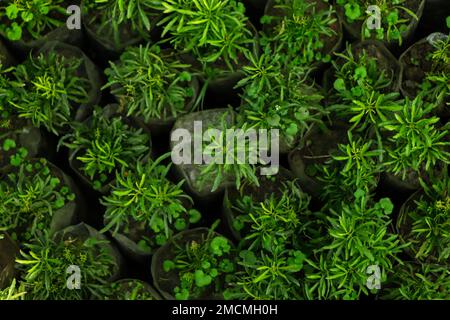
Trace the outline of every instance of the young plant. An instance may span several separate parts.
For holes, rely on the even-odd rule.
[[[209,135],[203,139],[203,158],[207,157],[211,159],[209,163],[203,166],[196,181],[199,188],[203,189],[207,184],[212,183],[211,192],[215,192],[224,181],[234,181],[234,186],[239,189],[244,180],[253,185],[259,185],[256,169],[256,160],[263,148],[261,142],[258,149],[258,142],[251,138],[251,134],[245,123],[243,126],[231,125],[227,122],[228,113],[224,113],[220,120],[220,129],[212,128],[208,128]],[[236,135],[229,133],[238,130]],[[248,132],[250,139],[246,138]]]
[[[62,128],[71,121],[75,111],[75,106],[86,103],[88,99],[88,91],[90,87],[88,79],[78,76],[78,70],[83,62],[82,59],[71,58],[67,58],[54,52],[50,52],[47,54],[41,54],[36,57],[32,57],[23,64],[17,66],[14,72],[14,80],[13,84],[15,92],[13,98],[9,103],[13,106],[19,117],[30,119],[35,127],[44,127],[57,135]]]
[[[104,245],[106,241],[98,240],[95,238],[89,238],[84,241],[76,238],[69,238],[65,240],[58,241],[51,239],[47,232],[37,236],[33,242],[25,244],[25,249],[21,253],[21,257],[17,259],[18,267],[23,273],[23,280],[27,293],[26,298],[32,300],[82,300],[89,299],[93,296],[97,298],[103,297],[107,292],[107,282],[112,275],[114,265],[112,257]],[[71,290],[67,284],[67,271],[69,267],[75,265],[80,267],[80,290]]]
[[[403,106],[402,111],[396,114],[394,119],[383,124],[383,128],[392,133],[386,146],[388,158],[385,163],[388,171],[400,177],[405,180],[407,175],[412,171],[418,173],[421,177],[423,174],[423,170],[427,171],[439,164],[445,164],[450,162],[450,154],[448,150],[450,143],[447,138],[449,132],[443,128],[438,128],[439,117],[429,115],[435,107],[435,105],[423,102],[421,98],[419,97],[411,101],[407,99]]]
[[[367,285],[367,271],[370,266],[376,266],[380,271],[380,282],[386,281],[388,272],[392,270],[394,261],[403,264],[397,255],[408,245],[401,245],[398,235],[389,233],[390,218],[393,208],[393,204],[387,197],[374,204],[361,188],[354,195],[355,199],[353,204],[342,202],[341,208],[331,209],[327,218],[329,222],[329,237],[326,245],[316,251],[315,258],[307,259],[305,269],[306,275],[305,294],[308,299],[356,299],[363,295],[368,295],[370,291]]]
[[[64,207],[67,203],[75,200],[75,196],[52,171],[45,159],[40,159],[39,161],[25,162],[21,164],[15,171],[5,175],[0,184],[0,230],[7,231],[16,239],[23,239],[28,240],[32,238],[36,231],[49,229],[54,212]]]
[[[248,195],[237,201],[237,205],[232,208],[240,213],[233,222],[233,227],[239,231],[244,230],[247,235],[243,240],[248,248],[251,250],[264,248],[266,250],[271,251],[273,247],[286,243],[296,245],[302,236],[307,230],[310,224],[307,220],[311,213],[308,208],[310,200],[309,196],[301,191],[294,181],[283,184],[283,191],[281,197],[276,197],[272,195],[263,202],[258,203],[254,203]]]
[[[167,179],[167,175],[171,167],[160,164],[168,156],[166,155],[155,161],[150,160],[144,165],[138,162],[136,166],[131,169],[122,169],[121,173],[117,173],[116,182],[112,189],[111,194],[103,198],[102,204],[106,206],[105,219],[107,224],[104,230],[112,229],[114,233],[119,232],[126,235],[137,233],[131,228],[136,228],[143,237],[139,239],[134,239],[141,247],[154,249],[165,244],[175,233],[185,230],[189,224],[198,222],[201,217],[197,210],[188,208],[193,202],[191,198],[182,191],[183,180],[176,184]]]
[[[378,177],[381,170],[381,165],[379,159],[383,151],[372,148],[374,140],[365,140],[360,137],[353,138],[351,131],[348,131],[348,144],[338,144],[338,152],[332,155],[332,158],[323,165],[315,164],[314,168],[319,180],[325,183],[321,198],[327,201],[327,207],[334,207],[333,203],[338,206],[342,199],[351,200],[358,189],[362,189],[368,194],[374,191],[378,183]]]
[[[38,39],[50,31],[65,24],[65,18],[61,19],[61,16],[65,17],[68,15],[64,6],[64,0],[5,0],[0,6],[0,32],[6,36],[10,41],[17,41],[24,38],[28,40],[27,38]]]
[[[446,170],[444,176],[439,180],[435,179],[433,185],[429,186],[422,181],[422,185],[425,192],[416,201],[405,208],[405,216],[402,216],[397,223],[401,231],[403,224],[411,224],[408,230],[404,240],[412,243],[410,249],[417,260],[441,263],[446,263],[450,257],[450,198],[449,194],[450,186],[450,181]]]
[[[426,56],[426,60],[431,63],[431,69],[427,72],[425,77],[420,85],[418,93],[427,101],[440,105],[441,103],[445,103],[444,108],[448,108],[450,105],[449,97],[450,99],[450,32],[449,35],[441,39],[437,39],[433,42],[434,50]]]
[[[374,91],[367,91],[359,98],[354,98],[346,104],[337,104],[330,107],[330,110],[334,111],[336,116],[347,118],[349,123],[352,124],[350,130],[355,130],[359,132],[366,132],[371,129],[373,129],[378,139],[379,145],[381,139],[380,130],[387,121],[392,119],[395,113],[402,110],[402,105],[403,101],[399,100],[399,94],[394,92],[385,94]]]
[[[150,137],[140,128],[136,128],[132,126],[120,116],[106,117],[101,108],[95,108],[93,115],[87,123],[73,123],[73,131],[60,139],[59,146],[63,145],[72,150],[71,156],[71,160],[76,159],[80,164],[80,169],[93,184],[94,189],[99,190],[106,185],[113,179],[116,172],[119,167],[128,168],[130,163],[134,163],[137,159],[141,159],[149,153]]]
[[[261,42],[265,45],[269,45],[276,52],[281,52],[286,60],[295,60],[297,64],[305,65],[317,62],[329,62],[331,59],[330,53],[325,51],[333,48],[327,48],[327,41],[337,42],[338,35],[335,26],[337,23],[336,13],[331,6],[323,9],[316,6],[317,3],[304,0],[296,0],[292,1],[280,0],[275,0],[274,10],[283,12],[283,15],[264,15],[261,20],[262,24],[267,26],[268,31],[262,37]]]
[[[146,122],[152,119],[167,119],[189,111],[187,108],[196,93],[193,84],[193,75],[185,70],[191,66],[180,62],[173,52],[162,51],[158,45],[128,48],[122,55],[118,63],[110,62],[110,67],[104,71],[108,77],[108,82],[103,88],[110,87],[113,94],[119,99],[121,107],[128,116],[143,117]]]
[[[248,19],[245,15],[245,8],[242,2],[231,0],[195,0],[191,1],[181,0],[162,0],[161,4],[163,8],[163,13],[167,15],[158,24],[164,27],[162,35],[169,35],[171,43],[179,50],[185,50],[193,53],[194,56],[201,61],[204,67],[212,67],[213,64],[224,64],[229,71],[237,71],[239,63],[244,57],[244,53],[248,51],[253,42],[254,35],[248,26]]]
[[[240,252],[238,262],[238,270],[230,279],[230,286],[224,293],[225,299],[229,299],[276,300],[293,300],[302,298],[302,283],[299,275],[303,268],[303,264],[306,257],[302,252],[298,250],[286,249],[281,245],[273,247],[273,251],[258,251],[244,250]]]
[[[450,272],[447,266],[431,264],[427,263],[423,264],[406,263],[403,267],[397,269],[392,280],[386,288],[383,293],[382,299],[391,300],[447,300],[450,294]]]
[[[407,7],[408,3],[407,0],[380,0],[376,2],[379,12],[380,21],[381,25],[380,28],[373,28],[373,24],[369,25],[376,16],[369,9],[370,5],[374,5],[373,1],[367,0],[337,0],[336,5],[340,6],[344,12],[345,18],[348,23],[356,25],[361,25],[361,39],[374,38],[391,42],[397,41],[400,46],[403,42],[403,35],[407,30],[410,24],[419,20],[417,16],[414,12],[419,7],[411,8]]]
[[[131,279],[129,280],[122,280],[114,282],[110,285],[109,291],[107,296],[102,298],[106,300],[115,300],[138,301],[144,301],[157,300],[148,289],[145,283],[138,280]]]
[[[280,129],[280,136],[285,144],[289,147],[293,147],[298,140],[307,132],[314,123],[321,123],[321,119],[326,113],[321,103],[324,98],[319,90],[308,79],[308,69],[289,62],[285,64],[281,61],[280,55],[272,55],[263,54],[259,57],[248,55],[251,64],[243,69],[246,74],[245,78],[238,83],[237,87],[243,87],[243,104],[240,109],[240,122],[248,124],[250,128],[263,129]]]
[[[87,25],[97,25],[95,31],[98,36],[108,36],[113,39],[116,46],[120,46],[122,40],[126,40],[127,32],[124,32],[124,28],[129,28],[128,32],[139,34],[145,38],[149,38],[149,34],[153,29],[155,25],[154,21],[158,15],[159,1],[151,0],[83,0],[82,2],[85,16],[87,16]]]
[[[393,89],[394,82],[396,78],[396,70],[392,69],[389,65],[385,65],[384,60],[390,57],[382,57],[385,59],[380,59],[380,57],[369,55],[365,47],[356,51],[349,43],[344,52],[334,54],[338,57],[336,61],[333,61],[333,72],[335,77],[334,86],[338,99],[348,103],[354,100],[362,100],[373,92],[388,93]]]
[[[235,270],[235,266],[233,260],[233,251],[231,242],[222,236],[215,234],[213,226],[208,232],[201,235],[201,239],[197,241],[193,240],[183,243],[172,242],[174,253],[174,257],[170,260],[165,260],[163,263],[164,272],[176,272],[179,280],[178,284],[174,289],[173,294],[177,300],[198,299],[202,297],[206,294],[221,294],[226,282],[224,282]]]
[[[24,286],[22,282],[19,287],[18,285],[17,287],[16,279],[13,279],[9,287],[2,290],[0,290],[0,301],[5,300],[23,300],[25,297],[26,293],[24,290]]]
[[[312,215],[308,208],[310,198],[300,190],[295,181],[284,183],[282,195],[278,197],[272,196],[260,203],[253,203],[250,197],[244,197],[242,201],[238,201],[236,209],[244,214],[236,218],[239,222],[234,225],[245,227],[245,236],[238,245],[241,250],[237,260],[238,266],[237,271],[230,280],[230,286],[225,292],[225,299],[269,299],[273,300],[284,299],[301,299],[303,288],[301,273],[306,255],[299,249],[308,248],[304,243],[311,240],[311,232],[313,222]]]

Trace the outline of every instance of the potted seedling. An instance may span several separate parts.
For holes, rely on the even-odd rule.
[[[102,299],[107,300],[118,300],[122,301],[124,300],[128,301],[135,300],[139,301],[158,300],[162,299],[155,289],[147,283],[140,280],[134,279],[124,279],[111,283],[110,286],[109,291],[106,297],[101,297]]]
[[[191,198],[184,193],[181,187],[184,181],[175,184],[169,180],[167,176],[171,165],[166,166],[160,163],[169,155],[165,155],[154,161],[150,160],[143,165],[139,163],[131,168],[123,168],[117,175],[116,182],[109,195],[105,196],[100,202],[106,207],[104,218],[105,227],[103,231],[111,230],[113,237],[117,240],[123,251],[136,260],[146,260],[159,247],[163,245],[175,234],[188,228],[190,224],[198,222],[201,217],[200,213],[192,207],[193,203]]]
[[[416,29],[423,12],[425,4],[425,0],[415,0],[411,1],[403,0],[394,1],[388,0],[382,0],[375,3],[369,0],[336,0],[336,9],[342,20],[345,28],[353,38],[361,40],[370,39],[374,39],[381,40],[390,46],[396,45],[400,46],[404,43],[410,41]]]
[[[13,73],[13,83],[14,95],[9,103],[14,107],[14,111],[22,118],[30,119],[34,126],[44,128],[56,135],[63,133],[70,121],[79,121],[85,119],[91,111],[93,105],[97,103],[100,97],[100,83],[98,71],[95,66],[85,54],[78,48],[57,42],[49,42],[34,56],[16,68]]]
[[[245,123],[251,128],[268,130],[275,129],[279,130],[279,153],[287,153],[295,147],[313,124],[320,124],[322,118],[326,113],[322,105],[323,96],[321,90],[308,78],[309,68],[297,65],[294,61],[283,61],[281,54],[270,55],[266,53],[259,56],[248,55],[251,65],[244,67],[245,77],[238,83],[237,87],[243,87],[242,102],[239,111],[238,123]]]
[[[46,42],[57,40],[75,45],[79,45],[82,40],[82,33],[81,28],[77,29],[69,29],[66,24],[69,17],[68,9],[70,5],[78,5],[80,1],[54,0],[5,0],[0,6],[0,33],[4,38],[8,40],[15,52],[20,53],[25,56],[31,49],[36,49],[42,47]]]
[[[46,230],[51,234],[76,222],[82,203],[79,192],[72,179],[59,168],[42,158],[42,159],[23,160],[19,165],[6,167],[1,174],[0,191],[1,202],[0,207],[0,225],[2,229],[8,231],[13,238],[19,240],[30,240],[38,230]]]
[[[395,273],[393,278],[384,290],[381,299],[386,300],[447,300],[450,294],[450,272],[447,266],[428,263],[424,263],[420,264],[412,262],[406,262],[402,268],[398,268]]]
[[[421,40],[414,44],[400,56],[401,72],[401,90],[403,95],[412,99],[420,94],[425,100],[438,105],[437,113],[442,116],[449,116],[450,90],[450,33],[447,35],[440,33],[433,33],[426,38]]]
[[[157,45],[149,46],[129,47],[121,56],[117,63],[110,62],[110,68],[105,70],[109,82],[102,88],[109,88],[118,101],[121,111],[129,117],[135,118],[147,126],[153,135],[160,137],[168,134],[178,116],[192,111],[195,106],[199,87],[197,77],[189,71],[190,65],[182,62],[182,57],[177,55],[175,51],[167,49],[163,50]]]
[[[69,148],[69,162],[72,168],[85,185],[105,195],[110,188],[115,178],[116,173],[121,167],[128,168],[130,164],[135,163],[137,159],[142,160],[150,156],[151,142],[149,134],[134,121],[118,113],[118,105],[109,105],[102,109],[96,106],[92,116],[82,123],[73,123],[73,131],[62,137],[58,146],[65,146]]]
[[[396,113],[394,119],[385,122],[382,126],[385,132],[385,157],[384,161],[385,171],[385,182],[387,186],[403,192],[414,191],[420,188],[419,177],[426,180],[431,170],[437,177],[450,160],[448,133],[445,127],[439,124],[439,118],[431,115],[435,109],[436,105],[424,102],[420,96],[412,100],[406,99],[402,107],[402,111]]]
[[[186,181],[186,187],[190,194],[206,202],[210,201],[223,192],[227,186],[239,188],[244,181],[258,186],[258,179],[256,171],[256,165],[248,161],[251,154],[258,156],[254,141],[249,141],[245,137],[247,130],[246,126],[238,127],[235,123],[235,112],[229,109],[213,109],[184,115],[177,120],[172,130],[171,137],[171,145],[172,159],[175,163],[174,167],[178,176]],[[241,155],[245,156],[246,161],[242,161]],[[238,133],[236,129],[242,129]]]
[[[189,52],[198,62],[198,69],[203,72],[203,79],[212,91],[218,93],[225,93],[232,89],[235,84],[242,76],[241,68],[248,63],[245,53],[249,51],[254,52],[258,51],[256,31],[245,15],[245,7],[240,1],[230,0],[205,0],[195,1],[173,0],[165,0],[160,2],[165,16],[157,24],[163,27],[162,36],[168,38],[176,50]]]
[[[99,0],[81,0],[82,5],[83,25],[86,31],[90,45],[98,55],[100,57],[105,56],[109,59],[116,60],[119,56],[127,47],[135,45],[145,41],[148,42],[157,37],[155,30],[156,24],[161,14],[157,9],[161,9],[157,1],[151,0],[115,0],[111,1]]]
[[[185,231],[180,233],[175,236],[164,246],[159,249],[155,254],[152,261],[152,274],[155,286],[161,293],[165,299],[174,300],[223,299],[223,291],[225,288],[227,277],[234,272],[235,268],[233,261],[233,250],[232,243],[226,238],[216,233],[213,225],[212,229],[200,228]]]
[[[292,173],[288,170],[280,166],[279,171],[276,175],[264,176],[259,176],[259,186],[254,185],[244,182],[240,188],[230,187],[225,189],[224,197],[222,207],[223,216],[228,225],[229,228],[236,240],[240,240],[242,236],[241,232],[243,225],[240,220],[241,213],[248,214],[248,212],[244,212],[254,204],[264,202],[264,200],[272,195],[278,197],[282,195],[286,183],[290,181],[294,180]]]
[[[83,223],[69,227],[57,233],[52,237],[46,232],[36,236],[31,242],[25,244],[20,258],[17,259],[18,267],[23,273],[22,278],[27,292],[26,299],[33,300],[85,300],[91,297],[102,298],[108,293],[109,282],[116,280],[122,267],[122,259],[119,253],[109,242],[105,237],[89,226]],[[71,281],[68,277],[78,271],[80,277]]]
[[[309,196],[303,193],[298,186],[296,181],[291,180],[291,175],[283,171],[278,175],[274,176],[273,179],[261,178],[259,188],[244,185],[240,190],[226,189],[224,200],[224,212],[225,218],[235,238],[240,241],[248,235],[252,229],[252,224],[261,217],[261,222],[259,226],[261,230],[272,230],[268,232],[274,232],[274,226],[278,225],[282,228],[288,229],[292,226],[299,226],[299,222],[298,215],[308,215]],[[288,241],[295,241],[295,236]],[[297,229],[296,235],[301,236]],[[303,227],[307,227],[306,223]]]
[[[337,60],[333,62],[333,67],[326,72],[324,78],[330,94],[329,108],[334,116],[347,122],[352,126],[348,130],[353,130],[366,137],[375,137],[380,149],[384,148],[380,130],[383,123],[393,118],[396,112],[402,110],[399,92],[399,64],[386,47],[379,42],[370,40],[360,42],[356,46],[347,45],[346,52],[336,54]]]
[[[394,262],[402,265],[399,255],[406,246],[400,242],[399,236],[390,232],[388,227],[391,223],[391,215],[394,207],[389,198],[382,198],[377,202],[373,201],[371,196],[359,188],[354,195],[354,200],[350,202],[344,201],[338,206],[330,209],[325,216],[328,223],[328,236],[323,239],[321,247],[317,248],[315,255],[307,259],[304,267],[305,273],[305,295],[307,299],[356,299],[378,292],[376,287],[367,286],[368,280],[368,271],[371,265],[379,270],[378,279],[382,285],[393,273]]]
[[[387,48],[381,43],[377,41],[366,40],[354,45],[348,44],[344,53],[336,53],[337,59],[333,62],[333,67],[326,73],[324,81],[328,90],[332,85],[334,89],[335,100],[342,102],[342,101],[351,103],[354,100],[363,100],[362,98],[368,96],[373,91],[386,94],[399,91],[399,80],[400,66],[397,60]]]
[[[1,290],[9,286],[14,277],[15,273],[15,258],[19,251],[19,249],[15,241],[10,238],[9,234],[4,232],[0,232],[0,290]]]
[[[379,157],[382,151],[375,148],[373,139],[365,139],[348,131],[346,124],[337,122],[329,129],[325,127],[314,127],[307,136],[303,145],[289,155],[289,161],[292,171],[305,191],[317,199],[329,201],[340,201],[342,197],[347,198],[351,197],[358,188],[362,188],[368,191],[374,190],[378,184],[381,167]]]
[[[416,192],[405,202],[401,208],[397,222],[397,229],[403,241],[413,244],[408,248],[408,253],[414,258],[421,262],[426,262],[448,264],[450,256],[450,198],[449,194],[450,186],[450,182],[446,168],[440,179],[433,179],[433,185],[428,186],[425,182],[421,182],[423,189]]]
[[[289,60],[291,59],[302,65],[312,65],[311,68],[315,69],[331,60],[331,54],[339,49],[343,37],[342,26],[334,9],[327,1],[321,0],[269,0],[266,6],[264,15],[261,19],[263,26],[264,34],[261,39],[261,42],[272,47],[272,50],[283,53],[284,58]]]
[[[244,236],[239,243],[240,252],[237,261],[237,271],[230,277],[229,286],[224,293],[225,299],[271,299],[275,300],[286,299],[300,299],[302,295],[302,288],[301,273],[306,256],[300,248],[307,248],[306,242],[311,240],[310,228],[313,224],[311,214],[308,208],[309,202],[309,196],[303,194],[295,182],[285,182],[279,196],[273,194],[259,203],[248,198],[238,202],[236,209],[242,214],[237,218],[240,222],[240,230]]]
[[[298,180],[304,190],[315,198],[319,198],[323,186],[317,178],[316,165],[323,165],[326,161],[331,159],[333,154],[338,150],[338,144],[346,143],[348,125],[344,122],[340,121],[336,121],[327,126],[314,125],[305,135],[303,140],[299,146],[290,152],[288,156],[289,166],[293,174]]]
[[[3,68],[0,61],[0,144],[2,152],[0,155],[0,168],[13,161],[12,157],[16,152],[22,148],[28,149],[28,157],[36,157],[45,154],[50,160],[53,156],[48,139],[46,139],[45,133],[31,124],[31,121],[20,117],[14,112],[14,108],[8,103],[15,96],[15,91],[12,84],[11,75],[14,68]]]
[[[229,286],[224,293],[225,299],[230,300],[302,300],[302,282],[299,278],[302,270],[306,256],[300,250],[286,249],[281,245],[274,247],[271,251],[249,250],[241,250],[237,260],[238,268],[237,272],[230,277]]]

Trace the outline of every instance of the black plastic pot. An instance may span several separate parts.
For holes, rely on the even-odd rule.
[[[432,66],[430,62],[428,62],[426,58],[428,54],[434,50],[433,43],[437,40],[442,39],[446,39],[447,35],[440,33],[432,33],[427,37],[417,42],[410,47],[401,55],[399,60],[401,69],[400,74],[400,89],[403,96],[413,99],[416,97],[419,91],[419,87],[426,76],[426,73],[431,71]],[[442,117],[450,117],[450,108],[445,104],[450,102],[448,97],[444,99],[437,108],[436,114]],[[416,61],[420,65],[414,65]]]
[[[77,186],[74,182],[73,179],[56,166],[49,162],[48,164],[52,172],[63,181],[64,185],[69,186],[70,191],[76,195],[75,200],[69,202],[62,208],[55,211],[52,220],[50,227],[50,234],[52,234],[76,223],[84,216],[81,215],[85,214],[86,205],[80,191]]]
[[[148,128],[148,130],[152,133],[152,137],[158,138],[167,137],[174,125],[177,118],[175,117],[169,117],[165,119],[150,119],[146,122],[142,117],[135,119],[138,121],[144,126]],[[192,86],[194,89],[194,96],[190,100],[185,106],[184,110],[188,113],[192,111],[193,107],[198,95],[199,89],[199,82],[197,77],[192,77]]]
[[[211,64],[210,67],[214,69],[218,75],[214,77],[210,77],[203,73],[199,76],[202,83],[207,86],[208,93],[213,97],[218,97],[227,98],[231,95],[232,97],[236,92],[234,88],[240,80],[244,78],[245,74],[242,70],[248,63],[246,57],[242,54],[238,56],[238,62],[233,71],[229,70],[225,63],[218,61]],[[257,30],[249,20],[246,26],[254,33],[254,40],[249,49],[252,51],[254,55],[258,55],[260,50],[259,45],[259,38]],[[199,61],[192,61],[192,65],[194,69],[203,70]],[[216,100],[220,103],[220,99]]]
[[[425,5],[425,0],[416,0],[417,7],[413,8],[407,8],[415,13],[418,18],[417,22],[412,16],[411,20],[406,30],[400,34],[403,40],[403,44],[407,44],[413,39],[415,31],[423,14],[424,9]],[[342,6],[336,5],[336,10],[342,22],[345,29],[354,40],[363,40],[361,36],[361,30],[363,23],[362,21],[357,21],[353,23],[349,23],[345,15],[345,11]],[[396,40],[392,41],[382,40],[388,48],[392,49],[398,49],[398,41]]]
[[[210,127],[221,129],[219,125],[221,117],[228,112],[227,121],[231,125],[235,120],[235,114],[228,109],[212,109],[188,114],[184,115],[177,119],[171,133],[171,138],[176,129],[187,130],[191,137],[191,141],[183,141],[182,145],[189,149],[194,151],[191,155],[191,164],[175,164],[173,167],[177,177],[186,181],[184,185],[188,193],[192,195],[195,199],[199,199],[207,202],[211,201],[221,195],[227,186],[233,185],[234,181],[233,177],[226,177],[215,192],[211,192],[213,185],[213,176],[211,181],[206,181],[202,187],[198,186],[197,180],[200,173],[206,165],[205,164],[194,164],[195,151],[203,156],[203,150],[194,150],[194,141],[196,138],[194,130],[194,121],[201,121],[203,133]],[[178,141],[171,141],[170,148],[173,152],[175,146],[181,145]],[[201,142],[204,137],[197,137]]]
[[[85,188],[94,192],[97,192],[104,195],[110,192],[111,186],[115,180],[115,174],[113,173],[111,177],[109,182],[100,189],[96,190],[93,185],[93,181],[89,177],[85,175],[82,169],[82,164],[77,158],[79,155],[80,151],[76,152],[71,150],[69,153],[69,164],[71,168],[75,173],[82,183]],[[109,104],[103,108],[103,115],[106,119],[110,119],[114,117],[121,116],[126,124],[132,127],[139,129],[145,129],[140,126],[134,119],[124,117],[119,111],[119,106],[116,104]],[[150,157],[151,157],[151,139],[149,139],[149,146],[150,150],[147,156],[142,160],[144,161]],[[84,121],[84,125],[90,126],[91,120],[91,116]],[[148,131],[145,132],[150,135]]]
[[[81,241],[84,241],[90,238],[94,238],[99,241],[104,241],[104,243],[100,244],[108,253],[112,257],[114,266],[113,268],[111,277],[108,279],[103,279],[111,282],[117,280],[121,275],[123,271],[124,266],[124,262],[123,258],[120,253],[111,243],[105,236],[90,226],[84,223],[81,223],[76,225],[70,226],[66,228],[55,233],[54,238],[55,242],[65,241],[69,239],[77,239]]]
[[[299,184],[303,190],[318,200],[325,185],[313,176],[312,168],[316,165],[324,164],[328,160],[330,160],[333,153],[338,150],[338,145],[347,142],[347,131],[349,126],[345,123],[341,122],[337,122],[328,129],[321,128],[318,126],[313,126],[305,136],[300,147],[292,151],[288,156],[289,165],[291,170],[295,177],[299,179]]]
[[[174,288],[178,286],[180,280],[176,270],[166,273],[163,268],[163,264],[165,260],[170,260],[174,258],[174,243],[183,247],[189,242],[194,241],[201,243],[203,239],[207,236],[209,229],[205,228],[197,228],[195,229],[187,230],[177,234],[173,237],[162,247],[157,250],[154,255],[152,260],[151,271],[155,287],[161,294],[164,299],[171,300],[176,300],[172,293]],[[208,288],[208,289],[203,296],[198,298],[200,300],[216,300],[218,299],[223,300],[222,294],[214,293],[214,288]]]
[[[151,118],[147,120],[142,116],[133,117],[142,127],[146,127],[151,133],[152,137],[157,138],[166,138],[169,134],[177,118],[172,116],[160,119],[158,118]],[[185,103],[184,109],[184,113],[188,113],[192,111],[198,96],[199,92],[199,80],[197,76],[192,76],[192,80],[190,86],[193,90],[193,95],[191,99]],[[184,54],[177,54],[174,50],[170,49],[161,49],[161,56],[174,56],[174,59],[178,59],[180,61],[188,64],[193,62],[193,58],[188,55]],[[126,110],[126,106],[121,105],[127,102],[122,102],[123,100],[120,96],[114,95],[117,102]],[[117,65],[121,62],[116,62]],[[182,114],[178,115],[181,116]]]
[[[80,47],[83,41],[83,33],[81,29],[79,30],[75,29],[73,30],[69,30],[66,25],[64,25],[35,40],[23,41],[24,40],[16,41],[7,41],[12,51],[22,59],[26,58],[29,52],[40,49],[47,43],[52,41],[56,41],[77,47]]]
[[[237,230],[234,226],[234,222],[239,213],[233,208],[236,204],[236,201],[245,195],[250,196],[253,202],[263,202],[272,195],[281,196],[283,191],[283,183],[296,179],[290,171],[282,167],[280,167],[279,173],[271,178],[267,178],[267,176],[262,176],[259,182],[260,186],[259,187],[246,185],[240,192],[234,188],[226,188],[223,201],[222,213],[225,221],[231,233],[236,240],[239,241],[244,237],[249,230]]]
[[[0,64],[2,64],[3,68],[7,68],[11,66],[16,64],[16,60],[15,59],[11,54],[2,41],[0,39]]]
[[[44,159],[30,159],[30,163],[35,163],[42,160],[49,168],[53,176],[58,178],[64,186],[68,187],[71,193],[75,194],[75,200],[67,202],[62,208],[53,211],[52,218],[49,226],[47,226],[50,235],[51,235],[61,230],[78,222],[80,219],[79,215],[84,214],[85,202],[78,188],[71,178],[59,168],[50,162]],[[17,171],[17,168],[11,166],[7,166],[2,169],[0,176]],[[20,235],[24,230],[13,230]],[[6,177],[2,177],[3,180]]]
[[[116,44],[113,38],[105,32],[99,35],[98,30],[99,26],[98,22],[101,16],[106,13],[100,11],[88,12],[85,8],[85,1],[82,0],[81,7],[83,14],[83,26],[86,32],[87,40],[90,48],[92,48],[92,52],[101,59],[116,60],[120,57],[120,55],[127,47],[137,45],[144,42],[152,42],[152,40],[157,40],[159,36],[156,30],[156,25],[159,19],[151,19],[151,31],[147,34],[141,34],[132,30],[131,24],[124,24],[120,26],[119,30],[121,37],[120,44]]]
[[[423,191],[419,190],[411,195],[403,204],[400,209],[399,214],[397,218],[396,225],[396,231],[400,238],[403,243],[408,243],[408,235],[410,233],[412,226],[412,222],[408,215],[409,211],[417,207],[415,201],[419,200],[423,195]],[[415,255],[412,250],[411,246],[405,247],[405,252],[413,259],[415,259]]]
[[[92,112],[93,106],[99,103],[101,96],[101,80],[100,71],[87,55],[79,48],[57,41],[52,41],[45,44],[36,54],[46,54],[50,52],[56,52],[68,59],[73,58],[78,59],[82,59],[84,63],[81,66],[77,73],[77,76],[85,78],[90,82],[90,89],[88,92],[88,100],[84,104],[73,106],[74,110],[73,121],[84,121]]]
[[[19,253],[19,249],[16,243],[11,238],[7,233],[0,232],[0,290],[4,289],[9,285],[13,278],[15,274],[15,256]]]
[[[368,56],[377,60],[377,65],[380,71],[384,70],[389,73],[392,73],[394,77],[391,85],[383,90],[387,93],[396,92],[400,91],[400,75],[401,69],[400,64],[393,54],[390,51],[382,42],[375,40],[363,40],[352,46],[352,54],[357,57],[361,55],[363,50],[365,51]],[[333,84],[335,79],[334,74],[334,68],[330,67],[324,74],[323,83],[324,89],[328,92],[333,89]],[[339,66],[342,59],[338,58],[336,62]]]
[[[392,190],[392,192],[399,192],[403,194],[407,194],[415,191],[420,188],[419,178],[417,173],[411,172],[408,179],[404,180],[400,177],[388,172],[384,172],[382,178],[382,185],[386,186],[387,189]]]
[[[325,55],[330,54],[331,56],[340,49],[343,41],[343,29],[342,25],[341,18],[338,14],[334,14],[336,19],[336,21],[331,27],[336,34],[332,37],[327,37],[324,41],[324,47],[321,54]],[[275,8],[275,0],[268,0],[265,7],[264,15],[273,16],[284,16],[285,14],[282,9]],[[314,3],[314,8],[317,10],[329,10],[330,4],[322,0],[305,0],[309,3]],[[314,71],[313,70],[314,74],[321,72],[326,63],[320,61],[312,63],[311,67]],[[271,25],[263,25],[263,29],[265,32],[270,34],[269,26],[271,27]]]
[[[116,242],[121,251],[126,256],[139,263],[146,263],[150,258],[154,252],[155,252],[156,248],[150,248],[147,250],[140,247],[137,243],[142,239],[135,235],[144,235],[149,238],[154,238],[155,236],[151,229],[149,225],[133,223],[130,223],[132,229],[129,233],[122,230],[117,231],[119,232],[110,231],[111,236]],[[184,206],[187,210],[191,209],[192,205],[187,201],[185,201]],[[104,218],[104,225],[108,225],[109,221]],[[187,221],[186,229],[190,228],[189,227],[189,221]]]
[[[69,44],[77,47],[81,46],[84,39],[83,29],[75,29],[71,30],[67,27],[66,22],[69,16],[60,15],[62,16],[52,16],[53,19],[56,19],[63,23],[60,27],[55,28],[49,31],[41,37],[37,39],[32,38],[30,34],[25,29],[21,40],[17,41],[13,41],[5,40],[8,42],[11,49],[15,54],[20,56],[21,59],[25,59],[31,50],[36,50],[42,47],[47,43],[53,41],[57,41]],[[67,0],[60,4],[61,8],[67,8],[72,5],[80,5],[80,0]],[[3,34],[1,35],[6,39],[8,38]]]

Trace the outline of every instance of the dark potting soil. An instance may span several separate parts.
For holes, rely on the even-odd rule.
[[[432,51],[434,49],[432,45],[425,41],[425,42],[415,44],[407,53],[401,61],[404,69],[403,74],[402,85],[402,89],[411,97],[416,97],[420,85],[426,76],[427,72],[431,71],[432,67],[432,62],[428,58],[428,56]]]

